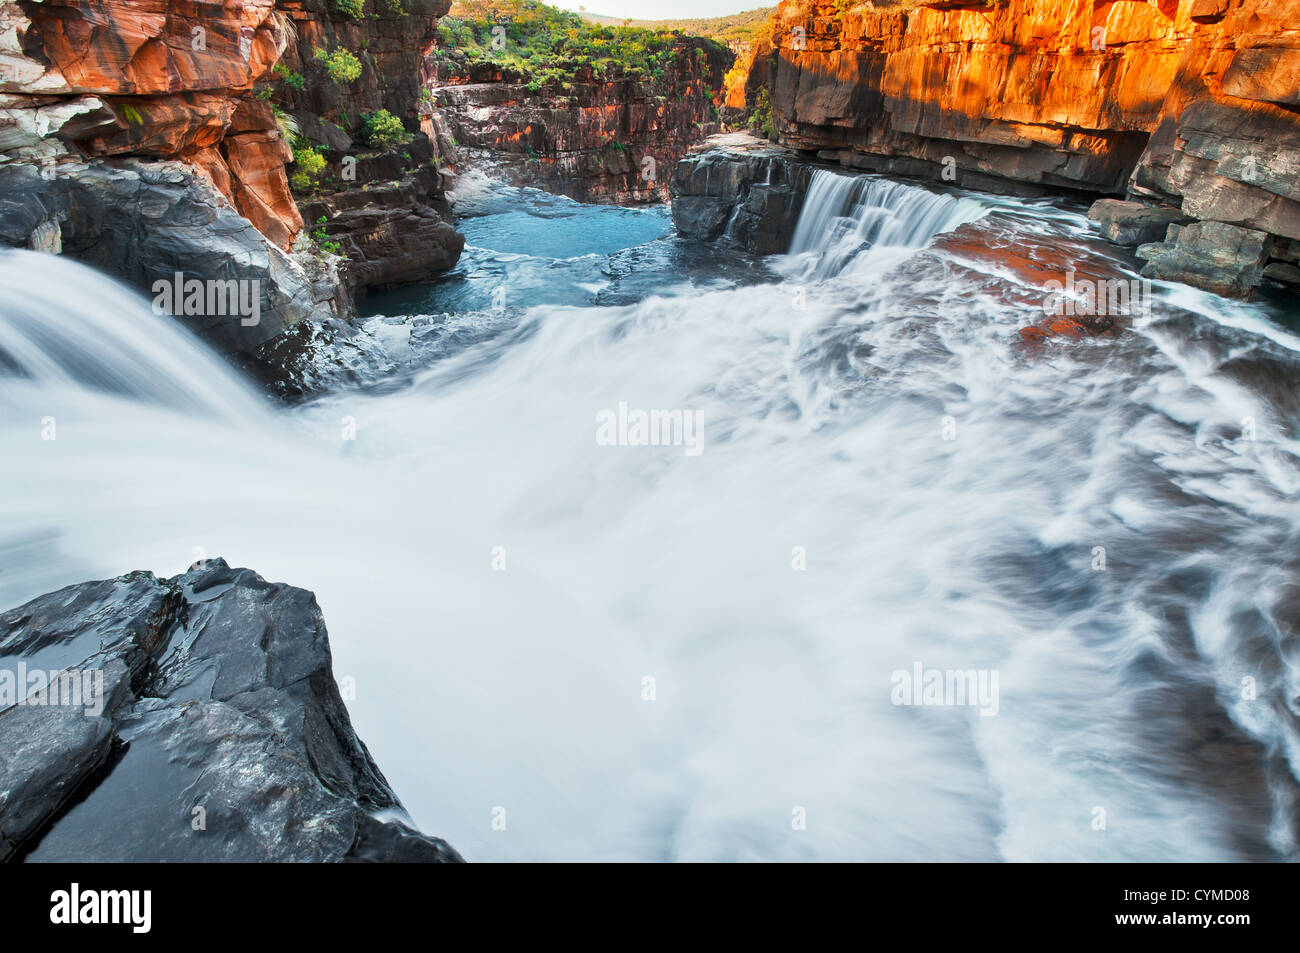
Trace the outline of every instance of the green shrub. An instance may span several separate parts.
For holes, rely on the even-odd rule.
[[[287,85],[296,90],[302,90],[305,85],[305,78],[300,74],[292,70],[282,63],[277,63],[273,68],[273,73],[286,83]]]
[[[317,227],[311,233],[311,238],[322,252],[334,255],[339,255],[341,250],[341,244],[330,239],[325,227],[328,221],[327,216],[321,216],[316,223]]]
[[[754,110],[750,118],[750,127],[761,132],[768,137],[775,137],[776,131],[772,116],[772,108],[767,88],[762,88],[758,93]]]
[[[362,65],[359,59],[349,51],[340,47],[331,52],[327,52],[323,49],[317,49],[314,54],[316,61],[324,65],[331,79],[336,83],[341,85],[353,83],[362,75]]]
[[[293,160],[294,170],[290,177],[290,185],[295,191],[304,192],[312,191],[319,186],[321,175],[327,166],[327,162],[319,150],[301,137],[295,136],[293,140]]]
[[[384,108],[374,113],[362,116],[362,122],[367,140],[370,145],[379,148],[387,148],[406,140],[408,135],[401,121]]]
[[[331,0],[331,5],[333,9],[337,14],[354,19],[361,19],[364,14],[364,0]]]

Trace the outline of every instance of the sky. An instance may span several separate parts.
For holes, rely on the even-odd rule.
[[[547,0],[554,6],[576,11],[581,4],[589,12],[608,16],[641,19],[666,19],[712,17],[775,5],[777,0]]]

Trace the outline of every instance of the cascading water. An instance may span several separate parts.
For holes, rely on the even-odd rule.
[[[340,675],[356,679],[353,721],[417,822],[474,859],[1257,859],[1295,856],[1297,568],[1300,341],[1266,309],[1169,286],[1124,335],[1028,354],[1014,343],[1043,296],[997,249],[1046,249],[1072,261],[1122,271],[1075,214],[1040,205],[978,203],[877,180],[817,177],[782,281],[714,262],[685,266],[671,237],[610,254],[493,252],[489,224],[473,225],[465,265],[421,300],[483,301],[448,318],[371,318],[358,343],[404,375],[401,386],[339,389],[302,407],[243,411],[244,386],[136,299],[111,298],[85,268],[63,261],[20,254],[0,254],[0,345],[14,355],[39,334],[42,355],[95,354],[99,369],[62,357],[57,372],[26,356],[3,383],[0,602],[11,605],[57,586],[143,567],[174,574],[199,555],[216,556],[318,592]],[[697,413],[703,449],[598,444],[597,415],[622,405]],[[892,676],[916,667],[997,672],[996,708],[895,705]],[[595,233],[618,212],[534,197],[546,214],[583,217]],[[854,248],[834,263],[848,233],[825,224],[851,218]],[[979,241],[938,235],[965,221]]]
[[[972,198],[932,192],[917,186],[870,176],[852,176],[824,169],[814,171],[791,245],[790,258],[799,267],[798,276],[804,280],[818,280],[837,275],[867,247],[913,250],[923,247],[937,235],[984,216],[988,208]]]

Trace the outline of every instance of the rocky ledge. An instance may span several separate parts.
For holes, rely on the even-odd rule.
[[[676,166],[672,182],[672,214],[678,233],[681,237],[712,241],[761,255],[784,253],[790,245],[813,168],[791,151],[742,132],[712,136],[686,154]]]
[[[447,843],[414,830],[388,783],[355,733],[334,678],[326,627],[313,595],[214,560],[166,581],[144,572],[67,587],[0,615],[0,859],[37,861],[230,862],[369,861],[454,862],[462,859]]]
[[[158,281],[202,282],[207,294],[186,299],[181,319],[218,349],[259,370],[274,370],[264,355],[282,349],[286,331],[300,324],[329,325],[352,315],[354,292],[419,279],[455,265],[464,241],[455,231],[432,144],[419,128],[420,60],[451,0],[369,0],[343,6],[331,0],[128,0],[0,0],[0,243],[68,255],[99,267],[152,296]],[[364,118],[385,109],[406,129],[400,141],[368,142]],[[241,296],[260,295],[257,319],[243,311],[233,317],[223,290],[235,281]],[[329,171],[293,194],[288,168],[298,179],[305,159]],[[320,56],[341,56],[349,70],[329,69]]]
[[[1247,297],[1263,279],[1300,285],[1300,185],[1294,172],[1300,162],[1300,0],[919,0],[909,4],[804,0],[780,0],[769,38],[759,42],[743,88],[728,93],[728,105],[741,106],[781,144],[856,169],[935,178],[978,190],[1028,194],[1065,189],[1095,196],[1119,196],[1227,228],[1147,234],[1146,275]],[[1209,252],[1205,242],[1222,239],[1223,245]]]

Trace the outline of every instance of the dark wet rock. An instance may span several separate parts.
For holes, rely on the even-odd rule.
[[[680,236],[708,241],[717,241],[758,254],[784,253],[793,237],[812,170],[808,164],[797,159],[793,153],[744,133],[711,137],[680,160],[672,180],[673,218]]]
[[[62,672],[59,690],[32,695],[22,688],[0,713],[0,856],[40,861],[458,861],[458,854],[447,843],[414,830],[387,782],[354,731],[334,679],[325,625],[313,595],[215,560],[169,581],[145,572],[69,587],[0,615],[0,678],[39,671]]]
[[[55,250],[98,268],[130,284],[152,299],[155,281],[173,282],[178,271],[185,280],[255,282],[260,305],[256,323],[246,325],[241,314],[188,313],[177,318],[223,354],[248,354],[308,317],[324,320],[339,313],[331,288],[315,288],[304,263],[268,243],[263,235],[190,166],[180,162],[98,159],[37,166],[22,163],[0,166],[0,244]]]
[[[1300,268],[1292,264],[1281,262],[1272,262],[1264,268],[1264,277],[1278,281],[1285,284],[1300,285]]]
[[[1219,222],[1198,222],[1191,225],[1170,225],[1165,242],[1142,245],[1137,250],[1138,257],[1148,261],[1141,274],[1156,279],[1179,281],[1230,297],[1250,297],[1263,278],[1273,241],[1269,233]]]
[[[1088,214],[1089,219],[1098,223],[1100,234],[1108,240],[1121,245],[1132,246],[1161,241],[1165,238],[1169,225],[1186,223],[1192,220],[1177,209],[1148,206],[1138,202],[1103,199],[1093,204]]]
[[[352,293],[423,280],[455,266],[464,247],[465,237],[451,224],[453,215],[440,185],[439,172],[428,164],[405,175],[396,167],[388,174],[375,170],[375,185],[319,194],[302,205],[304,215],[310,223],[325,219],[324,231],[347,259],[342,275]],[[428,160],[428,140],[420,139],[424,146],[423,159]],[[388,156],[379,158],[399,163],[402,157]],[[361,172],[369,171],[358,162]]]

